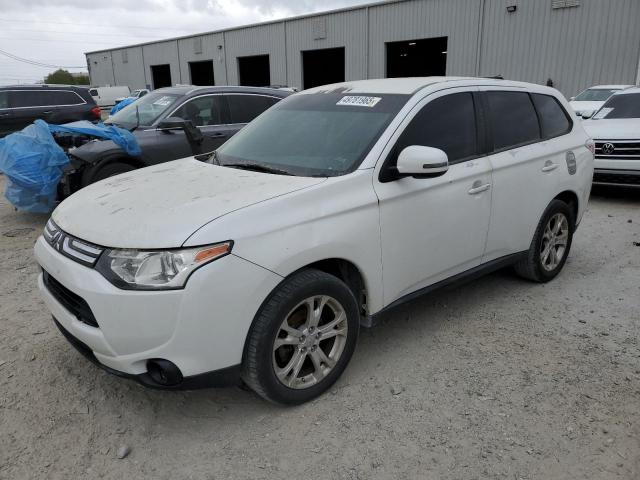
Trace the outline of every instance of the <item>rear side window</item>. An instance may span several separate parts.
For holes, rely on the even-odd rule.
[[[395,159],[405,147],[416,145],[438,148],[446,153],[450,162],[454,163],[479,155],[475,109],[472,93],[457,93],[438,98],[428,103],[413,119],[407,127],[398,141],[394,150]]]
[[[0,109],[4,109],[9,107],[8,100],[8,93],[5,91],[0,91]]]
[[[278,99],[271,97],[256,95],[230,94],[232,95],[227,95],[231,118],[231,123],[246,123],[250,122],[259,115],[276,103]]]
[[[11,91],[11,106],[15,108],[36,107],[41,107],[67,105],[75,105],[84,103],[84,101],[80,96],[73,92],[69,91],[44,90],[40,91],[30,90]]]
[[[486,96],[489,107],[489,122],[492,128],[494,147],[495,151],[506,150],[537,141],[541,138],[537,115],[528,93],[524,92],[496,91],[487,91]]]
[[[532,98],[536,109],[538,113],[542,130],[542,137],[546,139],[552,138],[566,134],[571,130],[572,124],[566,112],[557,99],[552,96],[540,94],[532,94]]]

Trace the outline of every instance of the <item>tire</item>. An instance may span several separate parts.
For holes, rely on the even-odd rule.
[[[283,281],[265,301],[256,315],[245,344],[242,366],[242,380],[253,390],[268,401],[281,404],[292,405],[304,403],[320,395],[333,385],[345,369],[355,349],[359,330],[359,312],[356,300],[350,289],[340,279],[319,270],[308,269],[297,272]],[[314,315],[309,312],[320,312]]]
[[[550,281],[558,275],[565,263],[571,247],[573,234],[575,230],[575,217],[572,208],[563,201],[554,199],[546,209],[537,227],[529,249],[525,258],[514,265],[517,275],[529,280],[542,283]],[[550,242],[554,244],[553,248],[547,249]],[[555,233],[557,229],[561,234]]]
[[[122,173],[130,172],[137,168],[127,163],[115,161],[107,163],[95,169],[90,170],[83,180],[83,187],[88,185]]]

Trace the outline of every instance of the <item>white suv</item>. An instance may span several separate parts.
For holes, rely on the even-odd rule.
[[[293,95],[261,115],[205,161],[188,158],[113,177],[85,188],[64,201],[54,212],[34,250],[42,270],[38,284],[61,332],[87,357],[109,371],[157,388],[194,388],[244,382],[267,400],[288,404],[302,403],[322,393],[341,375],[353,353],[361,323],[370,325],[380,312],[443,285],[512,264],[526,278],[541,282],[553,279],[565,264],[574,232],[587,205],[593,171],[593,145],[579,122],[573,120],[566,100],[555,89],[523,83],[483,79],[436,77],[348,82],[312,89]]]

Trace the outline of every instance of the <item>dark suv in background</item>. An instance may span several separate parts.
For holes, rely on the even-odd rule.
[[[0,137],[20,130],[32,123],[38,118],[53,124],[61,124],[81,120],[95,121],[100,120],[100,111],[87,88],[61,85],[21,85],[17,86],[0,86]]]
[[[104,122],[133,132],[141,149],[141,156],[130,156],[110,140],[87,141],[72,139],[67,153],[71,162],[59,185],[59,194],[62,198],[87,185],[109,177],[143,167],[200,154],[212,152],[253,119],[293,92],[281,89],[254,87],[212,86],[204,87],[181,86],[157,89],[124,108]]]

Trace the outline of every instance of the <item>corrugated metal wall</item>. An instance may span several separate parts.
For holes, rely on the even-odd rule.
[[[303,83],[302,58],[302,52],[310,50],[345,47],[345,79],[350,80],[367,78],[367,13],[365,9],[360,9],[335,14],[286,21],[287,57],[287,64],[288,74],[286,84],[301,87]]]
[[[381,78],[386,76],[386,42],[409,40],[448,36],[447,75],[475,75],[480,0],[414,0],[407,2],[370,7],[369,12],[370,21],[369,38],[369,78]]]
[[[551,0],[486,0],[480,66],[480,75],[502,74],[507,78],[544,84],[551,77],[555,87],[571,96],[592,84],[635,83],[640,53],[640,0],[581,0],[581,6],[572,8],[551,9]],[[508,13],[505,6],[515,4],[519,7],[515,13]]]
[[[178,47],[180,62],[180,81],[175,83],[191,83],[189,66],[189,62],[213,60],[214,77],[215,83],[219,85],[223,85],[227,83],[226,74],[226,69],[224,53],[224,35],[220,33],[190,37],[178,40]]]
[[[237,58],[240,57],[266,54],[270,55],[271,84],[286,84],[285,35],[284,22],[275,23],[244,28],[224,32],[228,85],[237,85],[239,81],[239,76]]]
[[[92,84],[98,86],[116,85],[114,77],[114,71],[111,56],[112,58],[112,53],[109,51],[103,51],[90,54],[87,54],[87,64]]]
[[[142,47],[144,60],[144,72],[147,84],[153,86],[153,79],[151,70],[151,66],[166,64],[170,65],[171,80],[172,84],[182,83],[180,73],[180,64],[178,52],[178,40],[169,40],[145,45]]]
[[[145,88],[147,82],[145,75],[142,47],[132,47],[113,51],[112,54],[114,77],[114,83],[117,85],[128,85],[131,89],[140,88]]]
[[[93,84],[100,85],[122,83],[137,88],[152,83],[150,65],[170,63],[173,84],[190,82],[188,62],[213,59],[216,84],[238,84],[238,57],[266,54],[270,56],[271,83],[302,87],[302,52],[306,50],[345,47],[345,80],[385,77],[386,73],[386,42],[448,36],[447,75],[503,75],[507,78],[542,83],[551,78],[557,88],[569,96],[590,85],[602,83],[635,83],[640,71],[640,0],[580,0],[580,7],[552,9],[552,0],[398,0],[389,3],[375,4],[337,12],[298,18],[128,48],[129,63],[122,63],[121,49],[86,54]],[[202,53],[195,53],[194,41],[202,37]],[[518,10],[510,14],[505,7],[516,5]]]

